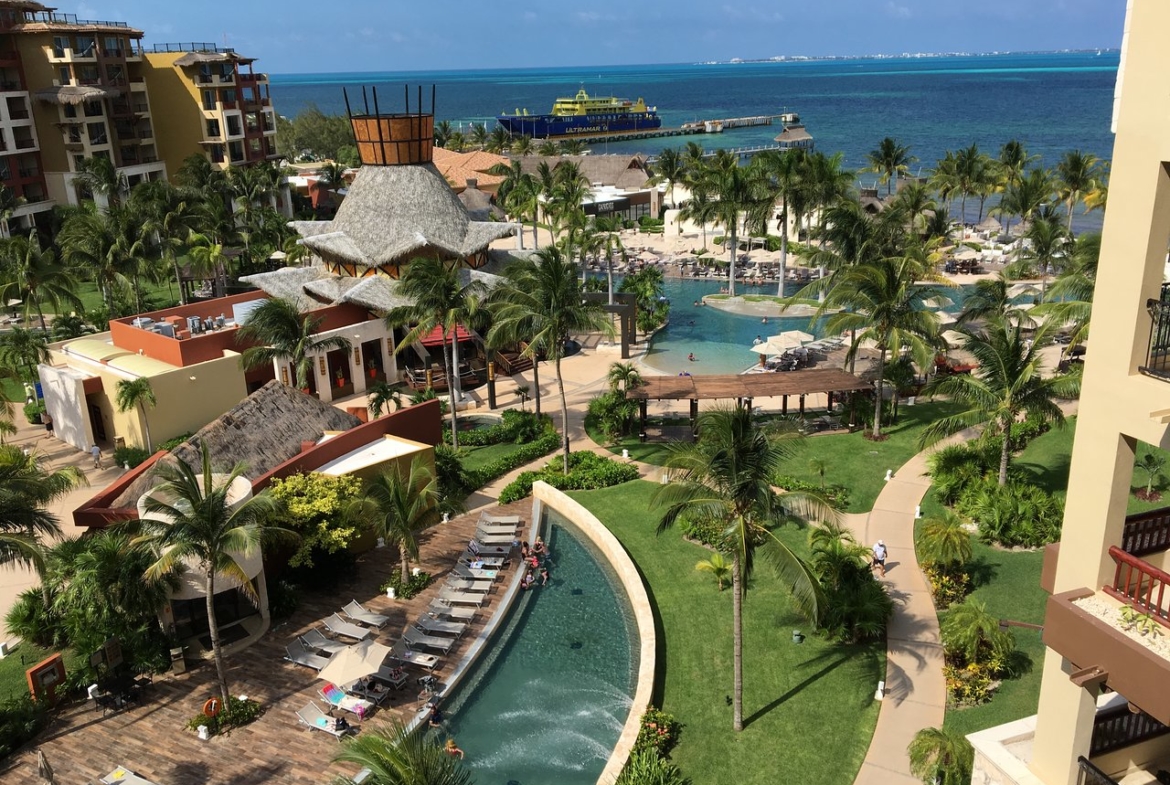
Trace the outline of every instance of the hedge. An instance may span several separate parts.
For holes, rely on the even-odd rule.
[[[520,444],[539,437],[544,429],[551,427],[551,420],[546,416],[538,416],[534,413],[522,411],[508,410],[503,413],[501,421],[493,426],[459,432],[460,447],[487,446],[508,442]],[[445,437],[449,438],[449,430],[445,430]]]
[[[534,481],[543,481],[560,490],[594,490],[609,487],[638,479],[640,475],[636,466],[615,461],[590,452],[577,452],[570,455],[568,474],[563,473],[561,460],[555,460],[539,471],[524,472],[514,481],[504,488],[498,500],[500,504],[507,504],[530,496]]]
[[[843,509],[847,507],[849,490],[846,486],[838,484],[823,485],[798,479],[792,476],[781,475],[774,477],[774,484],[788,492],[799,492],[820,496],[836,508]]]
[[[466,487],[473,489],[481,488],[494,480],[523,465],[538,459],[557,449],[561,442],[560,434],[555,430],[548,430],[537,439],[521,446],[514,452],[475,470],[464,470],[464,480]]]

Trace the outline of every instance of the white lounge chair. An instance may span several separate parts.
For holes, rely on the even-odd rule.
[[[491,590],[493,583],[491,580],[471,580],[452,577],[449,577],[445,584],[447,588],[457,591],[487,593]]]
[[[323,620],[324,626],[332,633],[357,640],[363,640],[367,637],[372,634],[372,630],[345,621],[336,613]]]
[[[401,689],[406,683],[408,679],[401,667],[393,667],[383,664],[372,677],[382,682],[394,689]]]
[[[286,654],[285,659],[296,664],[312,668],[319,671],[328,664],[328,658],[319,655],[308,650],[299,640],[286,646]]]
[[[414,650],[403,640],[398,640],[391,649],[390,658],[400,662],[432,670],[439,664],[440,659],[435,655]]]
[[[368,700],[348,694],[341,688],[331,683],[327,683],[317,691],[330,706],[352,713],[363,719],[373,710],[375,704]]]
[[[319,651],[330,655],[348,647],[348,644],[328,638],[316,628],[313,628],[297,638],[304,644],[306,649]]]
[[[382,628],[390,621],[388,616],[369,611],[355,600],[351,600],[342,610],[349,617],[362,624],[368,625],[377,628]]]
[[[480,523],[497,524],[511,524],[518,527],[521,522],[521,517],[518,515],[507,515],[503,516],[491,515],[487,513],[481,513],[479,520]]]
[[[476,539],[480,546],[481,552],[490,546],[506,546],[510,548],[515,539],[515,535],[511,534],[501,535],[481,535],[477,533]]]
[[[466,623],[454,621],[445,621],[433,618],[426,614],[424,614],[415,621],[415,626],[421,631],[428,634],[441,635],[450,635],[455,637],[459,637],[466,631],[467,625]]]
[[[432,602],[428,608],[428,614],[436,618],[445,617],[452,619],[469,620],[473,619],[478,612],[476,608],[468,607],[461,607],[453,606],[441,600],[437,599]]]
[[[493,569],[472,568],[461,564],[456,564],[452,570],[452,574],[463,579],[475,581],[492,581],[496,580],[499,574],[497,570]]]
[[[477,557],[469,552],[465,552],[459,559],[459,563],[473,569],[502,569],[510,560],[503,557]]]
[[[445,654],[449,652],[455,642],[452,638],[434,636],[418,631],[406,630],[403,634],[403,639],[409,648],[413,649],[426,648],[437,650]]]
[[[346,734],[352,731],[356,732],[356,728],[349,727],[344,729],[335,728],[335,719],[322,712],[315,702],[310,701],[305,707],[296,712],[300,723],[306,725],[312,730],[319,730],[330,734],[340,741]]]
[[[482,606],[486,599],[486,595],[479,593],[466,592],[445,588],[439,592],[439,599],[449,604],[469,605]]]
[[[477,527],[476,534],[477,538],[496,537],[508,537],[516,540],[518,529],[515,525],[502,524],[504,525],[480,523]]]

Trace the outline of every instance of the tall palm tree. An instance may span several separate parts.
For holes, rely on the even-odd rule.
[[[143,424],[146,443],[145,447],[148,453],[153,451],[148,418],[146,410],[147,406],[152,408],[158,403],[155,394],[148,377],[139,377],[132,380],[119,380],[116,385],[115,404],[120,412],[126,412],[132,409],[138,408]]]
[[[45,307],[49,306],[56,313],[60,313],[62,305],[67,304],[81,309],[81,301],[76,292],[76,277],[70,274],[51,249],[42,249],[34,231],[28,238],[18,237],[5,240],[0,248],[0,302],[15,299],[22,300],[26,321],[35,313],[44,332],[48,330],[44,314]]]
[[[907,749],[911,773],[928,785],[964,785],[969,782],[974,762],[974,749],[961,733],[953,730],[932,727],[919,730]]]
[[[557,157],[560,153],[560,149],[557,142],[556,142],[551,139],[543,139],[537,146],[537,154],[546,157]]]
[[[538,228],[540,188],[535,176],[523,170],[518,160],[514,160],[509,164],[496,164],[488,170],[489,174],[504,177],[497,190],[497,199],[504,210],[523,224],[526,217],[531,216],[534,248],[539,248]]]
[[[1027,249],[1020,254],[1020,258],[1007,268],[1007,273],[1014,275],[1024,272],[1039,275],[1041,281],[1040,294],[1042,299],[1045,295],[1050,271],[1058,271],[1069,259],[1071,248],[1070,238],[1065,228],[1055,217],[1038,216],[1030,223],[1024,236],[1029,242]]]
[[[627,392],[643,383],[643,377],[632,362],[616,362],[611,364],[607,374],[608,383],[611,391]]]
[[[215,607],[216,580],[220,578],[236,584],[235,588],[252,603],[260,601],[238,559],[256,555],[266,537],[292,533],[266,523],[275,508],[274,500],[264,491],[241,502],[228,500],[228,492],[235,480],[244,477],[247,467],[239,463],[224,475],[213,470],[207,444],[201,445],[201,466],[193,467],[182,461],[161,464],[155,471],[160,483],[144,500],[145,518],[122,525],[132,534],[132,546],[146,548],[155,558],[143,577],[153,581],[173,573],[179,565],[186,564],[203,576],[209,630],[222,700],[226,706],[231,696]]]
[[[435,146],[442,148],[446,147],[448,139],[453,132],[453,128],[451,122],[447,120],[442,120],[434,125],[433,140]]]
[[[509,133],[503,126],[497,125],[490,133],[484,148],[488,152],[499,153],[510,148],[511,144],[511,137]]]
[[[887,196],[891,195],[895,179],[905,175],[909,171],[909,167],[918,160],[910,153],[910,146],[899,144],[894,138],[886,137],[879,142],[878,147],[867,154],[868,164],[863,171],[873,172],[881,174],[879,181],[887,185]]]
[[[699,224],[701,231],[703,249],[707,248],[707,225],[716,219],[716,202],[712,199],[710,189],[700,182],[689,182],[691,197],[681,208],[679,216],[680,221],[688,221]]]
[[[908,184],[900,190],[895,200],[896,206],[906,214],[908,228],[915,234],[922,235],[926,233],[926,229],[928,213],[936,211],[938,206],[932,197],[928,186],[919,182],[913,182]]]
[[[1093,299],[1100,252],[1101,235],[1097,233],[1084,233],[1076,238],[1072,245],[1069,263],[1064,268],[1048,290],[1047,301],[1037,309],[1057,324],[1070,324],[1070,346],[1074,346],[1088,337]]]
[[[581,172],[578,165],[570,161],[561,161],[553,171],[553,184],[546,208],[555,220],[560,232],[566,258],[573,260],[575,230],[582,228],[588,223],[582,205],[590,191],[590,184]]]
[[[734,165],[726,167],[715,166],[707,168],[703,176],[707,189],[716,199],[713,210],[729,233],[729,274],[728,291],[731,296],[735,296],[735,277],[738,252],[738,240],[741,223],[751,227],[762,226],[771,207],[770,196],[766,181],[758,167],[743,167]]]
[[[37,378],[37,364],[49,362],[48,343],[46,333],[14,326],[7,332],[0,335],[0,363],[16,371],[24,382],[34,382]]]
[[[112,160],[106,156],[95,156],[81,160],[78,164],[73,180],[74,186],[95,196],[101,196],[106,202],[107,207],[115,207],[120,203],[122,195],[129,190],[125,177],[118,172]]]
[[[568,473],[569,450],[568,411],[561,362],[565,354],[565,342],[573,335],[598,332],[612,338],[614,328],[599,304],[584,300],[581,282],[577,277],[572,263],[556,248],[545,248],[537,252],[535,260],[516,261],[505,270],[505,280],[493,292],[491,308],[493,323],[488,335],[488,344],[494,346],[513,345],[527,340],[528,344],[521,355],[535,360],[541,355],[554,362],[561,405],[564,473]]]
[[[364,781],[370,785],[472,785],[471,775],[459,760],[434,743],[421,730],[409,731],[401,722],[395,721],[389,727],[365,731],[359,736],[346,740],[334,758],[335,761],[354,764],[371,773]],[[342,778],[349,785],[354,781]]]
[[[963,302],[963,309],[956,318],[957,325],[961,326],[994,319],[1006,319],[1022,323],[1027,327],[1033,326],[1035,322],[1031,319],[1027,311],[1018,307],[1012,302],[1011,283],[1002,272],[993,277],[977,281]]]
[[[188,236],[188,255],[194,272],[206,276],[210,276],[221,290],[226,286],[226,280],[230,263],[223,244],[214,235],[192,232]]]
[[[111,317],[116,315],[115,295],[120,291],[124,291],[130,285],[124,253],[125,247],[124,238],[108,215],[82,211],[74,214],[67,219],[57,237],[57,242],[62,250],[62,257],[67,264],[81,274],[93,276],[97,282],[107,309]]]
[[[791,456],[795,442],[792,438],[773,438],[753,421],[750,411],[741,406],[734,409],[717,409],[700,414],[698,442],[673,444],[667,464],[674,473],[672,481],[656,490],[651,505],[666,508],[657,526],[659,534],[681,521],[694,520],[716,521],[726,529],[717,550],[730,555],[733,615],[733,730],[743,730],[743,638],[742,603],[758,554],[773,563],[794,599],[798,611],[815,622],[824,610],[821,588],[810,567],[770,532],[770,526],[793,514],[808,515],[825,511],[819,500],[800,494],[777,494],[770,485],[782,462]]]
[[[400,556],[401,577],[405,583],[410,577],[410,560],[419,560],[419,535],[437,522],[439,497],[438,481],[430,466],[419,456],[415,456],[405,476],[395,467],[379,473],[367,482],[362,498],[355,500],[348,512],[351,518],[368,524],[375,536],[383,539],[386,544],[397,548]]]
[[[805,196],[803,203],[806,209],[811,231],[812,211],[818,212],[819,233],[823,235],[828,225],[827,210],[850,195],[855,178],[855,172],[843,169],[843,154],[837,153],[830,156],[818,151],[810,154],[804,159],[803,189]],[[824,242],[822,238],[820,246],[823,251]]]
[[[522,135],[512,139],[511,148],[512,153],[518,156],[527,156],[532,154],[534,149],[533,139],[530,136]]]
[[[453,447],[458,447],[457,403],[459,399],[458,382],[458,326],[473,327],[481,318],[480,312],[487,290],[483,283],[470,277],[468,273],[437,259],[413,259],[402,276],[399,289],[402,296],[412,301],[411,305],[398,306],[387,313],[386,323],[389,328],[410,327],[409,331],[394,350],[399,353],[436,329],[441,330],[443,359],[451,403],[450,410]],[[449,341],[450,352],[446,349]]]
[[[1001,188],[1005,189],[1018,183],[1022,178],[1025,171],[1039,156],[1029,155],[1023,143],[1015,139],[1007,141],[1001,148],[998,159],[1001,179]]]
[[[49,605],[48,588],[45,580],[46,554],[46,543],[60,539],[62,534],[58,518],[47,510],[48,505],[76,488],[89,484],[84,475],[77,467],[66,467],[49,472],[44,469],[35,454],[26,454],[14,445],[0,445],[0,564],[23,564],[31,567],[41,576],[45,605]]]
[[[340,190],[346,187],[347,183],[345,177],[346,167],[334,162],[329,162],[323,165],[319,173],[318,186],[336,194]]]
[[[871,263],[853,266],[834,274],[834,284],[818,311],[818,318],[831,309],[843,309],[829,316],[825,328],[831,335],[854,330],[854,337],[848,352],[849,357],[854,356],[865,339],[872,339],[878,352],[877,380],[872,438],[881,440],[882,386],[887,351],[901,352],[906,346],[920,367],[926,367],[940,344],[937,317],[923,306],[923,301],[937,293],[933,286],[921,282],[944,284],[945,280],[935,272],[919,249],[912,250],[901,258],[886,257]]]
[[[12,219],[17,208],[26,203],[26,200],[22,197],[18,197],[12,189],[6,186],[0,186],[0,236],[6,237],[10,236],[10,227],[9,223]]]
[[[1100,176],[1100,162],[1095,155],[1077,150],[1066,151],[1055,167],[1055,175],[1058,197],[1065,205],[1067,213],[1067,233],[1072,236],[1072,219],[1075,206],[1097,187]]]
[[[1030,222],[1033,216],[1052,200],[1055,187],[1050,174],[1046,169],[1030,169],[1016,182],[1006,187],[999,204],[994,211],[1007,217],[1004,230],[1010,228],[1010,215],[1019,216],[1024,222]]]
[[[303,390],[308,389],[310,376],[313,372],[313,356],[337,350],[348,352],[351,348],[349,340],[340,336],[321,338],[317,336],[323,318],[302,315],[292,301],[277,298],[265,300],[250,313],[247,321],[238,332],[241,339],[259,344],[245,349],[240,357],[242,366],[249,370],[281,361],[289,363],[293,368],[297,387]]]
[[[1010,427],[1022,414],[1062,427],[1065,418],[1056,400],[1075,398],[1080,390],[1080,374],[1044,378],[1040,352],[1051,332],[1046,326],[1038,327],[1031,342],[1024,339],[1019,325],[1013,326],[1005,320],[991,320],[983,330],[964,329],[967,338],[965,349],[974,356],[978,368],[970,375],[937,376],[922,390],[925,395],[942,394],[969,407],[963,411],[934,421],[921,433],[920,446],[925,447],[968,427],[985,424],[984,435],[1003,437],[998,479],[999,486],[1006,485],[1011,454]]]
[[[165,181],[152,181],[135,187],[131,193],[131,204],[144,215],[143,233],[154,236],[161,259],[169,263],[179,291],[180,304],[187,304],[179,261],[179,252],[186,249],[189,238],[199,225],[199,215],[195,203],[187,191],[177,188]]]
[[[790,150],[786,151],[767,151],[757,156],[758,165],[762,168],[769,183],[774,204],[780,202],[779,226],[781,241],[778,291],[777,296],[784,297],[789,238],[788,231],[789,216],[794,213],[798,216],[801,211],[795,208],[803,195],[803,185],[802,178],[805,168],[805,153],[801,150]]]
[[[484,123],[472,123],[470,127],[470,131],[468,138],[470,144],[481,150],[486,146],[488,139],[488,132]]]
[[[674,189],[675,185],[684,181],[687,171],[687,166],[679,150],[672,148],[666,148],[661,151],[655,159],[652,168],[653,173],[650,182],[655,185],[662,183],[667,184],[670,205],[675,208]]]

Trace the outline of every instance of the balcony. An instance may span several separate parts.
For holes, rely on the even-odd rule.
[[[1163,283],[1160,298],[1147,300],[1146,307],[1151,319],[1151,324],[1145,364],[1138,368],[1140,373],[1170,381],[1170,284]]]
[[[53,63],[67,64],[68,63],[92,63],[97,61],[97,48],[93,47],[80,51],[71,48],[47,46],[43,48],[49,61]]]
[[[35,149],[37,146],[36,140],[29,137],[19,138],[14,140],[16,149],[21,150],[28,150]]]

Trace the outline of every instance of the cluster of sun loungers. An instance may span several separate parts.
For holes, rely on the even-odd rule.
[[[347,685],[327,684],[319,690],[319,695],[329,708],[328,714],[312,701],[297,713],[299,722],[314,730],[322,730],[340,739],[351,730],[342,723],[340,727],[332,715],[334,709],[354,714],[362,720],[388,697],[390,690],[402,689],[408,680],[401,666],[410,665],[432,672],[441,662],[439,654],[448,654],[467,630],[469,625],[492,592],[517,540],[521,521],[519,516],[491,516],[484,514],[478,523],[476,533],[427,610],[411,623],[391,646],[380,668],[368,677]],[[354,600],[335,613],[321,621],[320,625],[300,635],[286,647],[286,660],[319,672],[352,647],[368,646],[389,621],[389,617],[370,611]],[[383,687],[370,689],[371,681]]]

